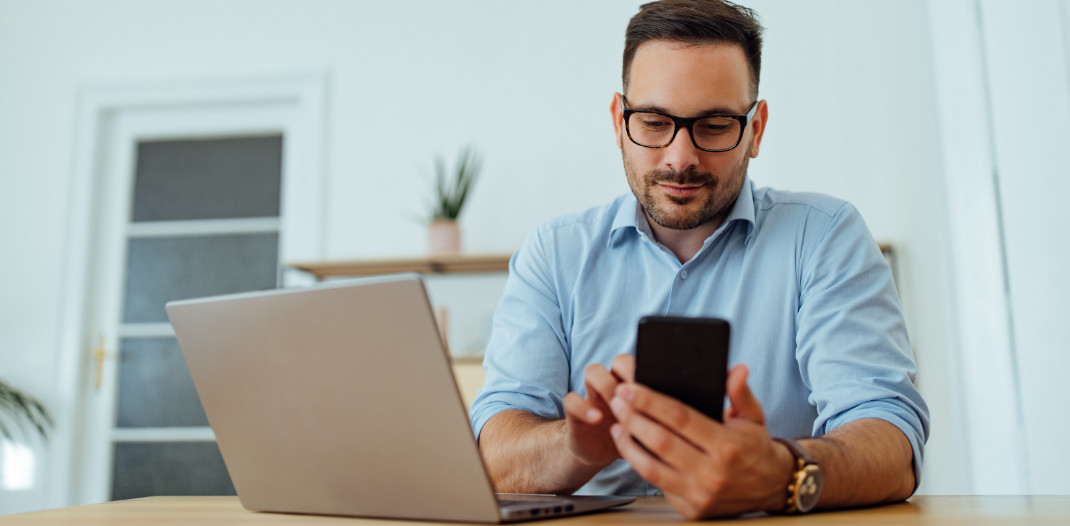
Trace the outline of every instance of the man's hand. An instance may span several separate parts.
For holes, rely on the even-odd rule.
[[[634,382],[635,357],[627,355],[619,355],[614,358],[609,371],[600,364],[593,364],[586,367],[584,376],[587,394],[585,398],[574,392],[567,393],[564,402],[569,450],[580,464],[601,469],[620,457],[609,430],[616,421],[609,407],[609,401],[614,397],[617,387],[624,382]]]
[[[609,432],[610,427],[616,423],[607,401],[613,398],[617,385],[634,380],[634,357],[622,355],[615,358],[609,370],[600,365],[591,365],[585,370],[586,398],[572,392],[564,398],[565,418],[554,420],[546,419],[521,410],[509,410],[499,413],[487,421],[480,434],[479,447],[497,491],[515,493],[572,493],[620,456]]]
[[[731,404],[721,424],[677,400],[640,385],[621,382],[611,400],[612,413],[618,422],[611,429],[617,449],[639,475],[662,490],[676,509],[689,519],[736,514],[759,510],[778,510],[783,508],[794,459],[786,447],[773,441],[766,430],[764,415],[760,404],[747,385],[748,368],[739,364],[729,372],[726,390]]]

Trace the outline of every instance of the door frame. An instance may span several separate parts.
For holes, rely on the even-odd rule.
[[[106,489],[91,488],[92,470],[103,461],[92,456],[82,432],[92,427],[87,415],[94,400],[82,400],[95,376],[88,352],[96,345],[99,329],[92,320],[93,290],[101,241],[110,234],[99,231],[110,222],[101,205],[115,198],[105,194],[111,184],[109,170],[130,168],[107,166],[116,146],[108,143],[125,120],[140,114],[215,108],[271,109],[265,112],[261,131],[284,131],[283,182],[281,217],[280,260],[314,260],[322,258],[325,235],[325,193],[324,152],[326,124],[327,78],[324,73],[288,76],[111,85],[87,87],[78,96],[72,170],[68,195],[68,226],[62,292],[56,385],[58,405],[53,409],[56,425],[50,443],[44,488],[47,507],[69,506],[106,500]],[[306,279],[295,271],[286,273],[282,279],[288,286],[302,283]],[[190,127],[211,136],[211,129],[191,121]],[[100,399],[108,395],[106,388],[96,395]]]

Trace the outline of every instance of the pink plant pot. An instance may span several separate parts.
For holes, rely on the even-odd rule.
[[[448,220],[433,220],[429,226],[429,250],[431,255],[437,255],[458,254],[460,251],[460,228],[456,221]]]

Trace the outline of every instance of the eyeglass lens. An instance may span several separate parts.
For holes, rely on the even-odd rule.
[[[708,150],[720,150],[733,148],[741,138],[740,122],[734,118],[728,117],[708,117],[695,122],[692,127],[693,140],[700,148]],[[655,113],[637,112],[629,115],[628,128],[629,134],[632,140],[643,146],[660,148],[666,146],[673,140],[675,123],[667,117]]]

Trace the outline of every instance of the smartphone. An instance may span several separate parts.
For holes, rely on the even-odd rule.
[[[722,319],[656,316],[647,316],[639,319],[636,349],[636,382],[677,399],[718,421],[723,421],[723,412],[727,373],[730,329],[728,322]]]

